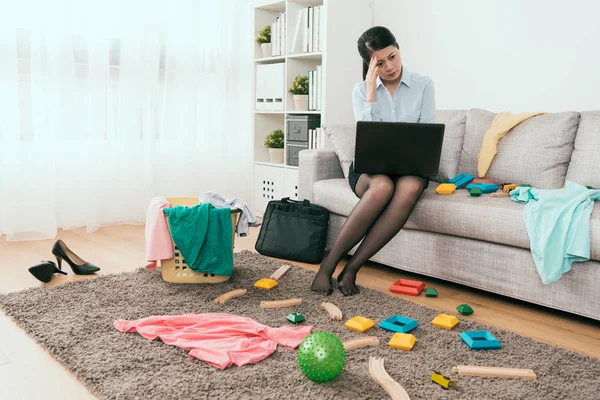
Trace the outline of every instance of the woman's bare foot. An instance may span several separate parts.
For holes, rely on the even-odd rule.
[[[341,293],[345,296],[349,296],[361,293],[355,283],[357,271],[355,269],[346,266],[338,276],[337,278],[338,282],[338,287]]]
[[[331,278],[332,274],[329,274],[321,269],[316,275],[312,283],[311,290],[324,295],[331,295],[333,290],[331,282]]]

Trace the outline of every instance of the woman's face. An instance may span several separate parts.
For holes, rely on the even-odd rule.
[[[392,81],[398,79],[401,73],[402,67],[401,59],[399,49],[392,45],[380,50],[372,52],[372,57],[377,57],[377,67],[376,72],[383,81]]]

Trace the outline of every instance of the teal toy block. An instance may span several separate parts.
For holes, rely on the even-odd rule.
[[[472,189],[477,187],[477,188],[481,189],[481,192],[485,194],[493,193],[499,190],[499,186],[495,184],[485,183],[477,183],[473,184],[470,184],[465,188],[470,191]]]
[[[466,331],[459,334],[460,338],[469,346],[471,350],[485,350],[500,349],[503,345],[488,331]]]
[[[448,180],[449,183],[451,183],[455,184],[456,188],[459,189],[463,188],[469,184],[474,180],[474,176],[473,176],[469,174],[462,173]]]
[[[427,288],[426,287],[425,292],[426,297],[437,297],[438,295],[438,293],[436,289],[434,288]]]
[[[417,321],[409,318],[397,315],[395,315],[381,322],[378,327],[389,331],[403,333],[407,333],[415,329],[419,325]]]
[[[474,187],[470,189],[469,192],[471,196],[477,197],[481,196],[482,192],[482,190],[478,187]]]

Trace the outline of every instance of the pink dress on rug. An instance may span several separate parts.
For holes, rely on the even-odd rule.
[[[182,348],[190,351],[188,356],[202,360],[215,367],[223,369],[233,365],[241,366],[263,360],[276,351],[278,344],[293,349],[300,345],[304,338],[312,332],[314,326],[304,326],[296,327],[288,326],[273,328],[261,324],[250,318],[222,313],[206,313],[204,314],[193,314],[156,316],[135,320],[126,320],[118,319],[114,321],[115,328],[122,332],[137,332],[143,337],[149,340],[160,338],[164,343]]]

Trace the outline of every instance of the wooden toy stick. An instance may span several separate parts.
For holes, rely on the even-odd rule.
[[[289,307],[301,304],[303,299],[299,298],[294,298],[292,299],[283,300],[277,301],[261,301],[260,306],[262,308],[280,308]]]
[[[223,304],[225,303],[232,298],[242,296],[246,294],[248,290],[244,289],[236,289],[222,294],[216,298],[212,301],[216,304]]]
[[[361,337],[349,340],[343,342],[344,348],[347,351],[353,350],[359,348],[370,346],[376,346],[380,343],[379,339],[375,336],[369,336],[367,337]]]
[[[466,375],[486,377],[494,377],[517,378],[528,380],[535,380],[537,377],[534,371],[530,369],[507,368],[478,366],[466,366],[460,365],[453,368],[452,371],[461,375]]]
[[[496,193],[491,193],[491,196],[494,197],[499,197],[497,198],[506,197],[510,197],[510,194],[505,192],[494,192]]]
[[[275,280],[276,281],[280,280],[283,276],[291,267],[291,265],[283,265],[268,278]]]
[[[382,358],[370,357],[369,362],[369,371],[372,378],[377,383],[388,393],[392,400],[411,400],[405,389],[397,382],[389,376],[384,367],[384,359]]]
[[[321,307],[325,309],[329,314],[332,320],[336,320],[341,321],[342,319],[342,313],[340,309],[332,303],[322,302]]]

